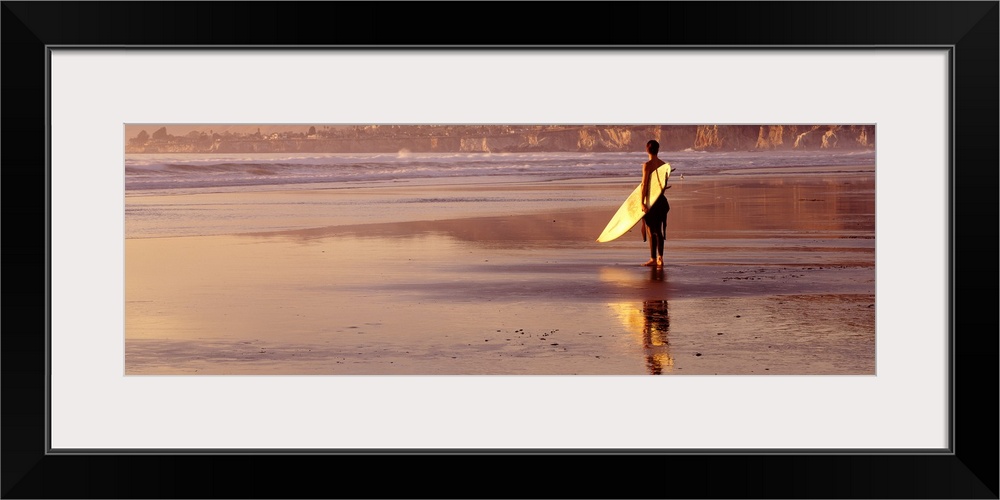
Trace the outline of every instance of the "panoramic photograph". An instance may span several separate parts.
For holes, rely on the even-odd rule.
[[[588,376],[699,375],[876,375],[876,126],[869,124],[422,124],[128,123],[123,126],[125,375],[581,375]]]

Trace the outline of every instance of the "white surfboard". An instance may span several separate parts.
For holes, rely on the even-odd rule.
[[[604,230],[598,238],[596,242],[608,242],[618,238],[633,228],[642,218],[645,213],[642,209],[642,195],[641,190],[642,184],[640,183],[620,207],[611,219]],[[649,200],[657,200],[662,191],[666,188],[671,169],[670,164],[666,163],[656,170],[651,177]]]

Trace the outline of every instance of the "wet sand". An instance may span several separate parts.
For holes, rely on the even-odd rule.
[[[634,185],[631,180],[554,180],[546,182],[465,183],[461,180],[356,186],[349,190],[317,185],[292,189],[129,197],[126,207],[166,206],[182,197],[220,208],[199,218],[180,212],[174,215],[190,218],[196,237],[129,225],[125,239],[125,374],[400,375],[625,375],[662,374],[789,375],[875,375],[875,167],[805,170],[672,178],[664,269],[640,267],[650,254],[637,229],[613,242],[600,244],[594,240]],[[404,195],[423,201],[389,211],[369,208]],[[322,205],[302,201],[335,199],[340,211],[323,216]],[[453,196],[469,198],[456,205]]]

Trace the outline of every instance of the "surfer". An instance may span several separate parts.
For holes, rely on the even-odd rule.
[[[643,164],[643,171],[641,191],[642,195],[643,222],[642,233],[645,241],[648,230],[651,259],[643,265],[662,267],[667,214],[670,207],[662,191],[656,200],[649,201],[650,184],[652,175],[658,168],[666,163],[658,158],[659,143],[655,140],[649,140],[646,145],[649,160]],[[671,186],[664,186],[663,191]]]

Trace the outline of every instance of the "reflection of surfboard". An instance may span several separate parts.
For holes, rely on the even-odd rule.
[[[642,309],[635,304],[627,302],[621,302],[617,303],[608,303],[609,307],[612,309],[627,331],[641,335],[646,323]]]
[[[654,374],[672,371],[674,366],[674,361],[667,338],[669,323],[664,324],[666,301],[647,301],[640,305],[627,302],[609,303],[610,308],[615,312],[622,324],[629,333],[637,337],[637,341],[641,344],[645,352],[647,368]]]
[[[620,207],[601,234],[597,239],[597,242],[607,242],[616,239],[629,231],[641,220],[644,213],[642,208],[641,182]],[[649,200],[657,200],[660,194],[666,187],[671,168],[668,162],[657,169],[651,177]]]

